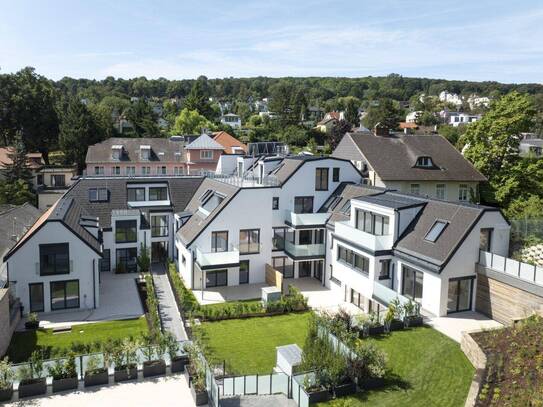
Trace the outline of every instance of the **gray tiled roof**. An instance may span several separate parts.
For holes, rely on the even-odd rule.
[[[332,156],[354,160],[361,160],[365,158],[370,166],[383,181],[446,181],[483,182],[487,179],[473,167],[471,163],[462,156],[459,151],[440,135],[407,135],[395,134],[388,136],[376,136],[368,132],[359,132],[357,133],[347,133]],[[431,157],[435,168],[419,168],[415,166],[418,157]]]
[[[16,241],[34,224],[41,214],[41,212],[35,207],[28,203],[19,206],[9,205],[1,205],[0,222],[0,255],[2,256],[15,245]]]
[[[331,195],[340,197],[340,200],[335,204],[333,208],[328,209],[323,206],[318,212],[327,212],[331,214],[327,224],[332,225],[337,221],[344,221],[349,220],[351,214],[345,214],[341,210],[346,203],[352,199],[360,197],[381,194],[387,189],[366,185],[345,183],[341,183]]]
[[[173,141],[169,138],[110,138],[102,142],[95,144],[89,147],[87,151],[86,160],[87,164],[120,162],[125,163],[147,163],[186,162],[185,142],[180,140],[178,141]],[[112,145],[122,145],[124,153],[120,161],[112,160]],[[151,155],[149,160],[144,160],[140,159],[140,146],[147,145],[151,147]]]
[[[201,184],[186,207],[185,210],[193,214],[185,224],[181,227],[177,233],[186,246],[190,245],[197,237],[211,222],[215,217],[231,200],[239,190],[238,187],[218,181],[206,178]],[[224,198],[222,202],[205,218],[198,210],[201,203],[199,198],[208,190],[212,190],[220,193]]]
[[[191,149],[196,149],[217,150],[223,150],[224,146],[216,141],[212,138],[206,134],[202,134],[195,140],[186,146],[186,149],[190,150]]]

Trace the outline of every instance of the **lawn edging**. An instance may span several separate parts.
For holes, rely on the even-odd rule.
[[[473,338],[471,334],[474,333],[483,332],[480,330],[474,330],[472,331],[468,331],[462,332],[461,342],[460,345],[461,349],[476,370],[470,386],[469,392],[465,403],[465,407],[471,407],[475,406],[478,397],[486,375],[487,363],[487,357],[479,345]]]

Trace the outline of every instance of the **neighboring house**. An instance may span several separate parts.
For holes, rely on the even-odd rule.
[[[213,133],[213,139],[217,142],[222,145],[224,149],[223,152],[225,154],[245,154],[247,151],[247,145],[246,145],[237,139],[226,132],[221,131]]]
[[[477,196],[478,184],[487,180],[444,137],[437,135],[414,135],[390,134],[383,130],[381,135],[370,132],[347,133],[333,152],[332,156],[351,160],[367,179],[368,184],[397,190],[401,192],[416,194],[451,201],[468,201]]]
[[[450,93],[447,91],[442,91],[439,95],[439,100],[443,102],[450,103],[458,107],[460,107],[461,106],[463,102],[463,98],[459,95],[454,93]]]
[[[449,124],[453,126],[453,127],[457,127],[460,125],[464,125],[475,122],[481,119],[482,115],[478,114],[474,114],[460,113],[455,114],[451,113],[449,117]]]
[[[359,185],[342,185],[330,198],[322,211],[328,212],[325,285],[338,293],[338,297],[357,306],[367,313],[380,311],[392,300],[399,298],[402,303],[411,300],[420,305],[424,314],[438,316],[475,309],[477,285],[477,267],[480,249],[503,256],[508,254],[510,226],[499,210],[495,208],[410,196],[378,188]]]
[[[416,122],[418,118],[423,112],[421,111],[413,111],[415,112],[411,112],[406,115],[406,119],[405,122],[408,123],[416,123]]]
[[[42,215],[3,258],[8,271],[10,288],[23,305],[25,312],[46,312],[71,309],[94,309],[100,306],[100,272],[136,272],[138,256],[142,246],[149,248],[151,261],[156,262],[174,256],[174,234],[179,225],[176,221],[176,214],[183,211],[202,181],[201,177],[139,178],[118,178],[89,177],[80,179],[67,191],[65,195]]]
[[[486,97],[480,97],[475,94],[473,94],[468,97],[467,101],[470,107],[470,109],[474,109],[482,106],[486,108],[489,107],[490,103],[490,98]]]
[[[198,165],[189,165],[185,148],[187,142],[184,136],[173,136],[169,138],[111,138],[91,146],[87,149],[86,162],[86,174],[96,176],[156,176],[188,174],[191,169],[197,171]]]
[[[241,128],[241,124],[242,125],[240,116],[237,115],[232,113],[228,113],[221,116],[220,121],[223,125],[224,124],[228,125],[234,129],[238,129]]]
[[[37,173],[34,179],[34,186],[37,192],[37,204],[39,209],[43,211],[51,207],[66,191],[75,181],[77,178],[77,169],[73,166],[43,166]]]
[[[225,147],[206,134],[202,134],[195,140],[185,147],[187,164],[188,170],[188,174],[195,175],[213,173],[216,171],[217,165]]]
[[[323,133],[330,133],[331,129],[336,125],[337,125],[340,120],[344,120],[344,112],[333,111],[325,114],[322,120],[318,122],[315,128],[319,131]]]
[[[27,165],[30,170],[33,177],[35,177],[40,168],[44,165],[42,154],[37,152],[33,152],[31,153],[27,153]],[[13,147],[0,147],[0,178],[3,178],[6,167],[13,163],[12,159],[10,158],[10,154],[14,152]]]
[[[543,140],[537,135],[533,133],[522,133],[521,136],[522,137],[519,144],[519,154],[524,157],[535,157],[540,158],[543,154]]]

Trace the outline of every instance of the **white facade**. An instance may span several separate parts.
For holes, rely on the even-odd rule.
[[[462,113],[455,114],[451,114],[449,118],[449,124],[453,126],[453,127],[457,127],[460,125],[464,125],[475,122],[481,119],[482,115],[476,115],[463,113]]]
[[[413,111],[415,112],[411,112],[406,115],[406,122],[409,123],[415,123],[417,120],[420,114],[422,114],[422,111]]]
[[[241,118],[237,115],[230,113],[221,116],[220,122],[223,124],[229,125],[231,127],[235,129],[237,129],[241,128]]]
[[[443,102],[450,103],[455,105],[458,107],[462,105],[463,101],[462,97],[459,95],[454,93],[450,93],[447,91],[442,91],[439,95],[439,100]]]

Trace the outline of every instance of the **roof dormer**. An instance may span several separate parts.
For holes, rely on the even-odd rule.
[[[149,145],[140,145],[140,156],[141,160],[150,160],[151,154],[151,146]]]
[[[422,157],[418,157],[416,163],[415,162],[415,167],[424,168],[432,168],[435,166],[431,157],[427,156],[420,156]]]
[[[121,160],[123,153],[123,145],[112,145],[111,149],[112,151],[112,159],[117,161]]]

